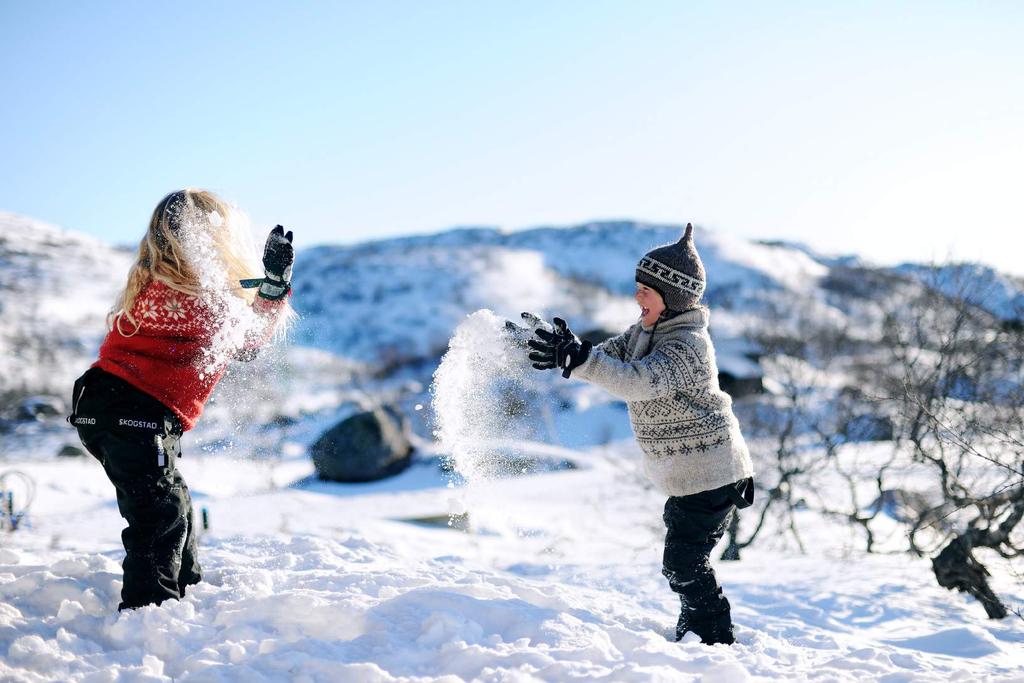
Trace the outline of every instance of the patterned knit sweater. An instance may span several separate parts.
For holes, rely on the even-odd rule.
[[[180,419],[185,430],[193,428],[214,388],[232,357],[245,360],[270,338],[279,315],[285,308],[285,301],[271,301],[257,297],[253,307],[258,317],[237,348],[227,348],[225,353],[211,352],[221,328],[232,323],[201,300],[172,289],[156,280],[144,287],[135,300],[131,313],[139,325],[136,329],[125,317],[108,333],[99,351],[99,359],[94,365],[124,380],[153,397],[172,410]]]
[[[573,376],[596,384],[626,401],[635,436],[645,454],[644,470],[656,487],[669,496],[684,496],[716,488],[752,476],[752,465],[747,448],[732,410],[732,399],[719,388],[717,364],[708,329],[707,309],[694,309],[658,323],[650,330],[637,323],[623,333],[594,348],[586,362],[573,371]]]

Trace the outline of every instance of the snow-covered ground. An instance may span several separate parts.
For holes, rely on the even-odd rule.
[[[747,550],[741,562],[716,564],[733,606],[739,642],[732,648],[671,641],[678,606],[660,574],[662,497],[642,485],[637,450],[626,441],[606,447],[562,453],[581,468],[452,488],[434,460],[426,458],[393,480],[367,485],[326,484],[312,480],[309,459],[300,453],[271,462],[189,453],[180,462],[199,508],[207,508],[211,528],[200,540],[206,580],[181,600],[118,615],[121,522],[100,466],[90,459],[22,463],[19,468],[40,482],[30,527],[5,535],[0,550],[0,681],[373,681],[418,680],[546,681],[947,680],[1024,680],[1024,631],[1020,620],[988,621],[977,603],[936,586],[926,559],[858,553],[844,530],[810,518],[801,521],[814,550],[805,556],[777,549]],[[996,575],[993,584],[1012,605],[1024,603],[1024,591],[1008,576]],[[469,531],[447,527],[448,512],[468,511]]]

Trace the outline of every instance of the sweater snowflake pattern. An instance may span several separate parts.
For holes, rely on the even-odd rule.
[[[177,415],[187,431],[194,426],[216,384],[221,378],[232,355],[242,359],[268,340],[284,305],[284,301],[270,301],[257,297],[253,307],[258,323],[238,348],[230,349],[225,359],[211,357],[211,347],[215,337],[228,322],[204,301],[175,290],[154,280],[145,286],[136,298],[132,311],[137,328],[124,316],[107,335],[100,349],[98,361],[93,365],[122,379],[161,402]]]

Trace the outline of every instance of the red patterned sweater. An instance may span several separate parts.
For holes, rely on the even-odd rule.
[[[215,338],[225,325],[237,324],[238,320],[228,323],[203,301],[172,289],[159,282],[154,281],[144,287],[133,305],[132,314],[138,325],[137,330],[125,316],[120,321],[120,332],[117,325],[109,332],[100,348],[98,361],[93,365],[122,379],[155,398],[176,413],[187,431],[193,428],[215,386],[224,373],[227,363],[233,355],[260,347],[269,339],[279,315],[284,309],[284,301],[271,301],[258,297],[253,305],[257,323],[238,347],[226,349],[226,354],[211,353]]]

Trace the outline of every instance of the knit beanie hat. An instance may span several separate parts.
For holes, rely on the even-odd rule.
[[[705,291],[706,276],[702,262],[694,244],[692,224],[688,223],[683,236],[678,242],[658,247],[647,253],[639,262],[636,269],[636,281],[654,289],[661,294],[667,309],[678,312],[684,311],[695,306]]]

